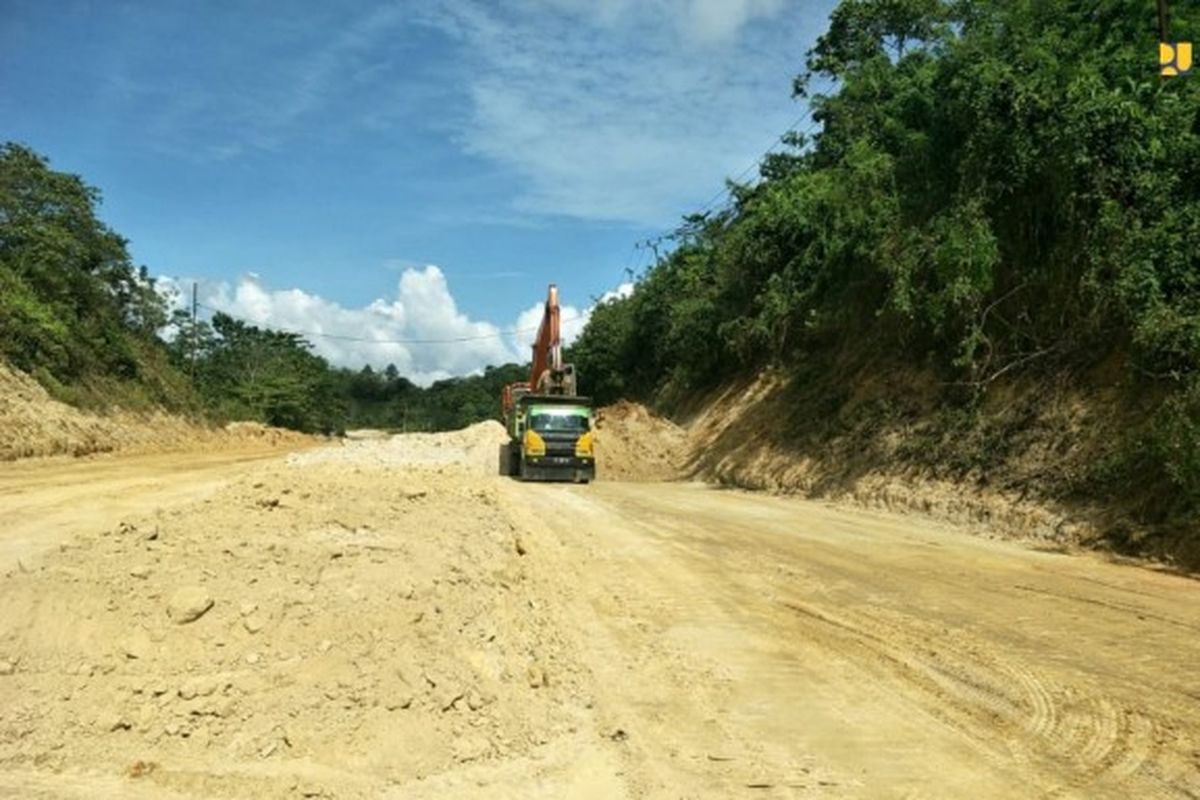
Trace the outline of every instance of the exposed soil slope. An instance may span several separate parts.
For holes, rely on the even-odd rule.
[[[707,398],[690,414],[688,474],[722,484],[852,502],[867,507],[926,514],[987,535],[1034,539],[1050,547],[1095,546],[1167,560],[1191,569],[1200,568],[1200,530],[1193,521],[1153,519],[1157,499],[1129,484],[1111,490],[1100,483],[1103,467],[1137,423],[1144,423],[1143,409],[1116,384],[1093,385],[1032,382],[996,385],[973,410],[941,401],[945,390],[930,376],[909,372],[891,374],[850,366],[845,374],[762,374],[755,380],[729,386]]]
[[[688,445],[686,432],[675,423],[650,411],[640,404],[624,401],[596,410],[596,430],[597,476],[599,480],[643,481],[652,480],[671,480],[682,476],[681,467],[686,462]]]
[[[222,428],[207,426],[165,413],[137,414],[118,410],[102,415],[86,412],[53,399],[34,379],[0,361],[0,461],[39,456],[68,455],[77,456],[116,451],[135,453],[146,453],[195,448],[200,445],[215,447],[239,447],[258,442],[279,446],[289,446],[312,439],[300,434],[255,423],[233,423]]]

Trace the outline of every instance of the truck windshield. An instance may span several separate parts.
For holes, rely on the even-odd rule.
[[[535,412],[530,415],[530,425],[536,432],[571,432],[582,433],[589,430],[589,421],[587,416],[569,411],[562,412]]]

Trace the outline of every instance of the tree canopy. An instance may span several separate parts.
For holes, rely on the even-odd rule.
[[[51,170],[45,158],[23,146],[11,143],[0,146],[0,353],[15,365],[40,377],[48,385],[69,395],[71,387],[92,387],[93,392],[76,393],[77,400],[104,396],[98,387],[119,384],[138,386],[139,392],[123,395],[132,402],[177,402],[187,395],[187,385],[165,365],[165,352],[156,334],[166,321],[166,302],[156,290],[146,268],[133,266],[124,240],[96,217],[100,193],[76,176]]]
[[[787,367],[848,346],[871,346],[896,362],[932,366],[947,385],[972,387],[975,397],[995,381],[1033,370],[1065,370],[1115,355],[1148,390],[1171,394],[1135,444],[1142,454],[1129,464],[1151,465],[1195,503],[1200,503],[1200,440],[1200,154],[1200,81],[1157,76],[1155,5],[1104,0],[843,0],[810,54],[794,90],[805,97],[817,80],[832,89],[810,98],[819,134],[788,137],[793,148],[765,159],[757,183],[733,186],[728,208],[686,221],[673,236],[674,249],[645,274],[630,297],[603,305],[573,349],[581,374],[602,402],[627,394],[645,399],[678,397],[769,365]],[[1173,36],[1184,41],[1200,35],[1200,8],[1174,3]]]

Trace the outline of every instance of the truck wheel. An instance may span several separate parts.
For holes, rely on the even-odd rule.
[[[499,444],[499,475],[504,476],[510,476],[512,473],[512,463],[511,448],[509,443]]]

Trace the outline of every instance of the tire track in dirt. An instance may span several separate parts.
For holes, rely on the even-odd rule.
[[[654,545],[656,569],[638,573],[646,582],[677,569],[692,570],[709,582],[702,600],[655,604],[656,631],[701,630],[714,642],[719,624],[739,629],[746,644],[742,653],[713,650],[698,633],[685,640],[745,681],[777,692],[808,683],[827,723],[840,727],[845,707],[836,692],[862,700],[883,693],[896,700],[864,718],[897,734],[925,716],[929,748],[939,747],[934,726],[970,742],[978,755],[957,754],[1024,780],[1023,787],[996,796],[1093,797],[1200,797],[1200,715],[1188,695],[1187,665],[1199,651],[1190,631],[1200,605],[1193,582],[1143,570],[1045,554],[906,525],[894,515],[847,514],[816,504],[699,488],[606,487],[586,494],[589,515],[610,511],[609,531],[633,531]],[[866,781],[862,796],[902,796],[907,774],[891,776],[887,792]],[[762,692],[745,687],[729,695],[756,704]],[[849,727],[838,734],[873,742],[874,732]],[[799,713],[811,731],[814,708]],[[799,747],[803,727],[792,734]]]
[[[824,642],[833,653],[854,652],[856,664],[870,663],[886,679],[918,694],[918,707],[979,742],[999,757],[1013,757],[1039,772],[1048,785],[1063,777],[1063,761],[1069,762],[1073,770],[1067,782],[1072,789],[1084,789],[1097,782],[1128,777],[1157,756],[1154,722],[1137,711],[1056,683],[1034,669],[986,650],[982,642],[939,636],[913,620],[904,626],[862,613],[839,616],[795,601],[784,605],[806,621],[804,636]]]

